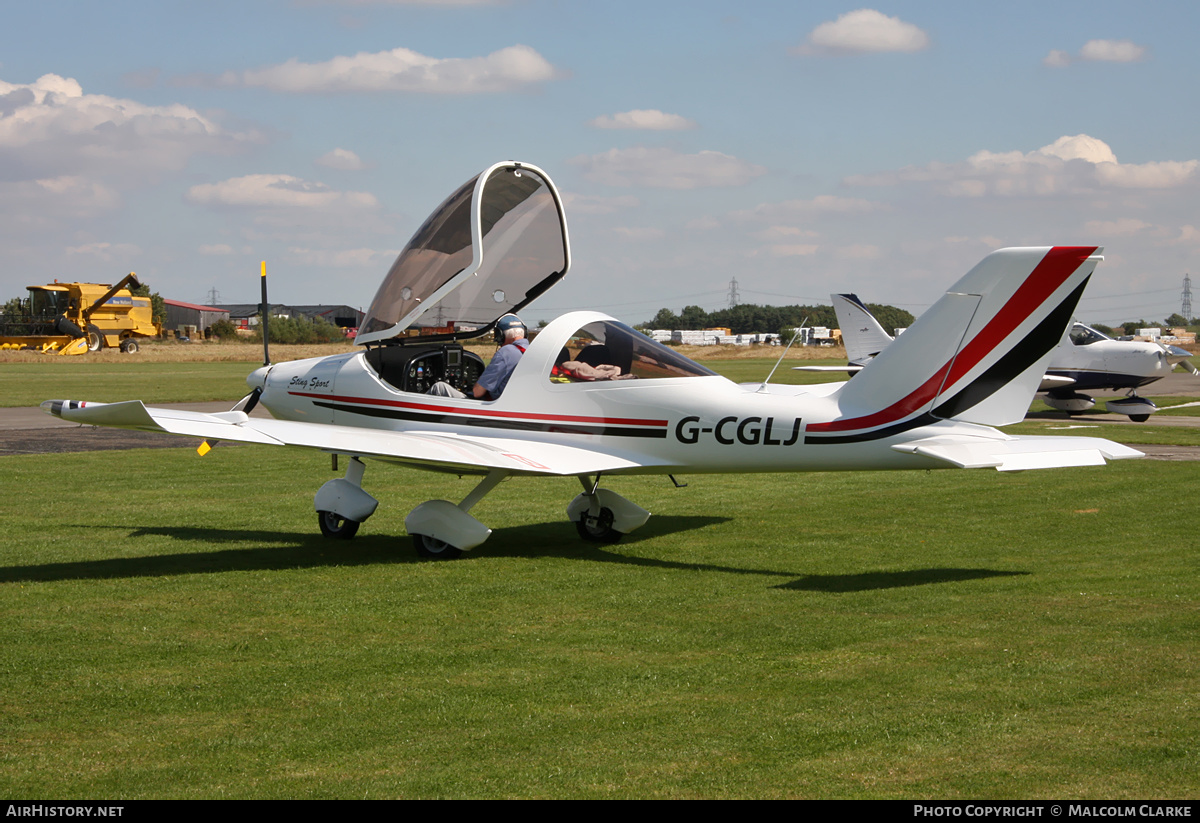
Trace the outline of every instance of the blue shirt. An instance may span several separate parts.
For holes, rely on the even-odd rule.
[[[476,383],[487,391],[490,399],[496,399],[501,395],[517,363],[528,345],[528,341],[523,338],[500,348]]]

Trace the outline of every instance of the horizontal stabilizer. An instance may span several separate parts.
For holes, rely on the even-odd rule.
[[[1083,437],[1017,436],[1002,440],[962,435],[949,435],[922,439],[892,446],[895,451],[925,456],[962,468],[995,468],[999,471],[1016,471],[1051,468],[1102,465],[1108,460],[1126,459],[1144,457],[1143,453],[1129,447],[1100,438]]]

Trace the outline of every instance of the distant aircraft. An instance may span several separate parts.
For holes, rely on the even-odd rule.
[[[1191,356],[1185,349],[1153,343],[1114,340],[1077,320],[1069,332],[1052,352],[1048,368],[1037,390],[1046,392],[1045,402],[1053,408],[1070,413],[1083,413],[1095,406],[1095,400],[1079,390],[1130,389],[1128,397],[1105,401],[1108,411],[1129,416],[1132,421],[1143,422],[1158,408],[1151,400],[1136,395],[1137,388],[1155,381],[1170,373],[1175,364]],[[893,341],[862,301],[854,294],[832,294],[831,298],[840,324],[851,373],[863,366]],[[843,367],[824,367],[831,370]]]
[[[463,349],[459,340],[491,333],[499,317],[522,309],[568,274],[571,256],[561,198],[546,172],[522,162],[494,164],[454,192],[423,224],[384,278],[357,337],[362,351],[263,366],[247,378],[252,391],[229,412],[209,414],[146,407],[139,401],[106,404],[50,399],[42,408],[66,420],[205,438],[308,448],[350,457],[345,477],[325,482],[314,498],[319,527],[327,537],[351,538],[378,505],[362,484],[367,459],[483,478],[461,502],[424,501],[404,521],[421,557],[445,560],[483,543],[492,531],[468,512],[503,479],[524,476],[575,476],[583,489],[565,508],[583,539],[612,542],[645,523],[651,513],[600,485],[602,477],[637,474],[879,470],[989,467],[1002,471],[1089,465],[1142,455],[1131,448],[1098,438],[1010,436],[990,427],[1020,421],[1099,258],[1093,247],[1017,248],[993,252],[961,279],[919,321],[848,383],[811,386],[776,385],[740,386],[610,317],[592,310],[565,314],[543,328],[519,359],[501,396],[492,400],[427,395],[436,380],[468,391],[485,367],[479,357]],[[569,359],[618,367],[622,379],[571,383],[555,366]],[[273,413],[273,421],[246,415],[258,401]],[[432,334],[412,336],[422,326]]]

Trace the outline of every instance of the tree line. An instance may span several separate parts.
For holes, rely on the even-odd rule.
[[[808,327],[822,326],[832,328],[839,326],[834,308],[828,305],[806,306],[762,306],[754,304],[740,304],[733,307],[709,312],[698,306],[687,306],[678,314],[664,307],[647,323],[643,324],[644,328],[669,330],[715,328],[729,328],[732,334],[777,333],[782,329],[799,327],[803,322]],[[891,334],[895,328],[906,328],[914,322],[914,316],[906,310],[884,304],[866,304],[884,328]]]

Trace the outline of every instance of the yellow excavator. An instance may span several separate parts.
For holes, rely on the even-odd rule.
[[[28,287],[29,297],[21,302],[20,312],[0,315],[0,350],[34,350],[63,355],[76,355],[111,347],[126,353],[137,353],[140,339],[161,336],[161,325],[154,322],[150,298],[133,295],[130,289],[141,288],[136,274],[132,272],[115,285],[72,282]]]

